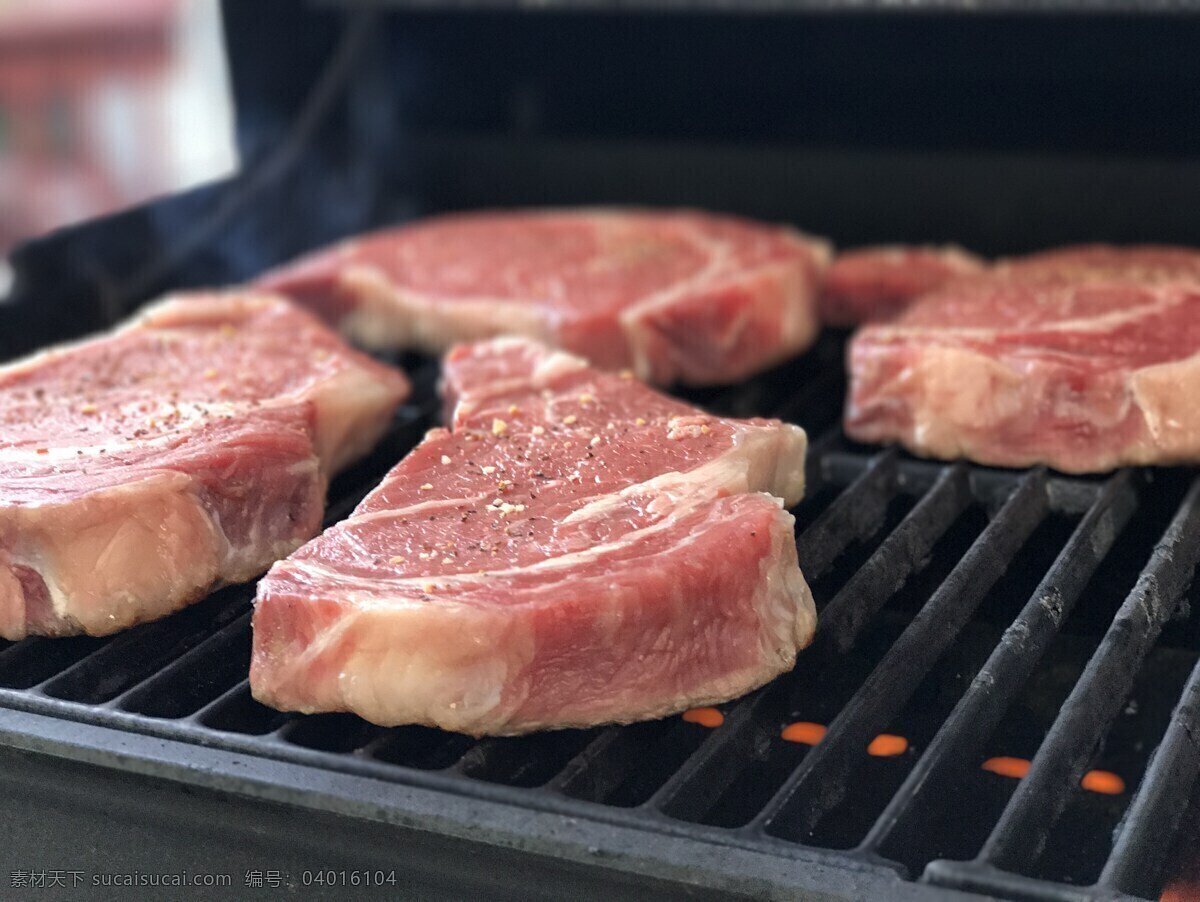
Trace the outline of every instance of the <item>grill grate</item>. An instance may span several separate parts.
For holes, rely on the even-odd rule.
[[[895,872],[905,879],[1003,897],[1065,900],[1119,892],[1153,896],[1160,890],[1168,840],[1182,820],[1200,759],[1194,739],[1200,694],[1199,641],[1188,617],[1189,584],[1200,553],[1200,482],[1184,471],[1121,472],[1106,478],[1068,478],[1039,469],[1017,472],[927,462],[851,444],[836,429],[843,386],[840,339],[829,337],[806,357],[732,390],[697,392],[691,397],[721,413],[778,415],[801,422],[813,436],[809,496],[796,510],[798,551],[822,613],[818,638],[792,673],[722,709],[724,723],[715,729],[677,718],[628,726],[479,741],[422,727],[378,728],[349,715],[298,716],[271,711],[252,700],[247,684],[252,587],[232,587],[167,620],[106,639],[29,640],[0,646],[0,706],[334,771],[486,798],[789,857],[816,849],[836,864]],[[436,419],[435,364],[408,358],[418,391],[376,453],[333,483],[328,521],[341,518]],[[1092,766],[1118,770],[1127,789],[1103,796],[1079,788]],[[979,769],[994,754],[1033,759],[1021,782]],[[782,730],[797,720],[827,727],[814,746],[784,740]],[[907,750],[885,757],[867,752],[879,733],[906,737]]]

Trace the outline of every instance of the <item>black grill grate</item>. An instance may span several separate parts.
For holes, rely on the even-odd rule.
[[[1200,636],[1188,616],[1189,583],[1200,553],[1200,483],[1188,471],[1126,472],[1094,479],[933,463],[851,444],[836,429],[843,382],[839,340],[830,336],[806,357],[736,389],[695,393],[694,399],[724,413],[780,415],[804,424],[813,437],[808,498],[796,509],[799,557],[822,612],[818,639],[791,674],[722,709],[725,722],[715,730],[677,718],[637,725],[479,741],[422,727],[381,729],[348,715],[299,716],[274,712],[252,701],[247,685],[252,587],[232,587],[169,619],[108,639],[29,640],[0,646],[0,706],[318,768],[486,798],[787,857],[819,850],[837,865],[894,871],[906,879],[1009,898],[1076,899],[1121,892],[1153,897],[1162,888],[1164,859],[1200,765],[1196,742]],[[340,519],[436,418],[433,363],[409,358],[419,401],[402,410],[381,449],[333,484],[328,520]],[[1084,791],[1079,780],[1094,766],[1119,772],[1127,788],[1111,796]],[[980,770],[993,754],[1033,760],[1021,782]],[[828,726],[815,747],[783,740],[780,731],[796,720]],[[867,754],[872,738],[885,733],[906,737],[909,750],[891,758]]]

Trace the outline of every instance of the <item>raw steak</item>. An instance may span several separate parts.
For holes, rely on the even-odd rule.
[[[447,396],[455,401],[450,430],[436,428],[347,519],[274,566],[258,587],[250,684],[257,699],[286,711],[351,711],[381,725],[420,723],[478,735],[639,720],[733,698],[789,669],[814,630],[814,604],[797,564],[792,516],[783,509],[802,497],[805,436],[800,428],[771,420],[721,420],[620,376],[592,370],[580,359],[522,339],[502,339],[453,350],[446,365]]]
[[[827,272],[820,300],[821,318],[826,325],[844,327],[894,318],[917,298],[940,287],[954,278],[979,272],[985,266],[982,260],[957,247],[923,247],[883,246],[839,253]]]
[[[442,217],[354,239],[267,276],[259,283],[308,303],[354,339],[370,347],[443,351],[453,343],[502,335],[523,335],[577,353],[604,369],[632,368],[646,382],[709,384],[735,381],[798,353],[812,343],[817,333],[816,293],[830,254],[826,243],[783,228],[697,212],[594,210],[485,213]]]
[[[250,579],[318,532],[328,475],[372,447],[408,388],[405,376],[349,349],[335,333],[282,298],[246,295],[195,295],[166,300],[115,332],[44,353],[0,369],[0,635],[13,640],[29,635],[105,634],[167,614],[203,596],[216,585]]]
[[[852,342],[849,359],[852,383],[846,416],[846,432],[863,442],[899,441],[919,454],[942,458],[966,457],[987,464],[1020,467],[1042,462],[1065,472],[1099,472],[1121,465],[1200,463],[1200,265],[1200,253],[1173,247],[1077,247],[1002,263],[980,276],[961,280],[919,301],[894,323],[863,328]]]

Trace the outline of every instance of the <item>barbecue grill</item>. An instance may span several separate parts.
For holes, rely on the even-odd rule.
[[[227,886],[189,886],[187,897],[542,898],[1080,899],[1153,898],[1196,866],[1200,631],[1189,588],[1200,551],[1200,480],[1192,469],[1132,470],[1091,478],[930,462],[848,441],[839,431],[844,335],[828,333],[810,353],[743,384],[687,394],[720,414],[778,416],[805,425],[811,436],[808,497],[796,508],[798,553],[821,612],[820,632],[793,672],[713,715],[482,741],[421,727],[379,728],[351,716],[279,714],[252,701],[247,684],[252,586],[229,587],[175,616],[113,637],[0,643],[0,758],[7,879],[27,871],[228,874]],[[106,326],[166,290],[236,282],[340,235],[429,213],[482,206],[595,203],[696,205],[791,222],[843,243],[956,240],[990,255],[1079,240],[1200,242],[1200,128],[1194,115],[1200,21],[1101,2],[969,4],[819,0],[542,3],[348,2],[306,5],[276,1],[224,5],[243,168],[234,178],[49,236],[16,252],[14,296],[0,307],[0,356],[7,357]],[[437,420],[436,360],[401,356],[417,387],[377,452],[333,482],[326,522],[338,521]],[[146,885],[90,890],[101,898],[164,898]]]

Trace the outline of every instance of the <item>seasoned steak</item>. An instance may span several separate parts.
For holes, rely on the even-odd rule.
[[[354,351],[318,320],[281,298],[254,294],[181,296],[154,306],[121,329],[0,368],[0,635],[13,640],[29,635],[105,634],[173,612],[221,584],[250,579],[319,530],[328,476],[369,449],[380,436],[396,404],[409,393],[405,376]]]
[[[805,350],[817,335],[816,294],[831,252],[824,242],[784,228],[699,212],[584,209],[444,216],[356,238],[263,277],[260,285],[286,293],[311,306],[357,341],[375,348],[415,348],[438,353],[456,342],[506,335],[526,336],[581,355],[603,369],[632,368],[646,382],[731,383]]]
[[[453,406],[449,429],[435,429],[350,516],[273,568],[260,584],[255,613],[251,684],[256,699],[288,711],[351,711],[382,725],[421,723],[479,735],[646,719],[738,696],[789,669],[814,632],[815,608],[797,562],[790,507],[803,493],[805,435],[800,428],[770,420],[733,420],[710,416],[626,377],[594,370],[579,358],[521,339],[502,339],[457,349],[447,358],[446,393]]]
[[[1176,248],[1087,246],[1068,249],[1001,263],[979,276],[956,281],[919,301],[895,322],[863,328],[850,345],[849,364],[852,382],[846,415],[846,432],[863,442],[901,442],[918,454],[941,458],[965,457],[986,464],[1020,467],[1042,462],[1065,472],[1098,472],[1129,464],[1200,463],[1200,287],[1200,252]]]

